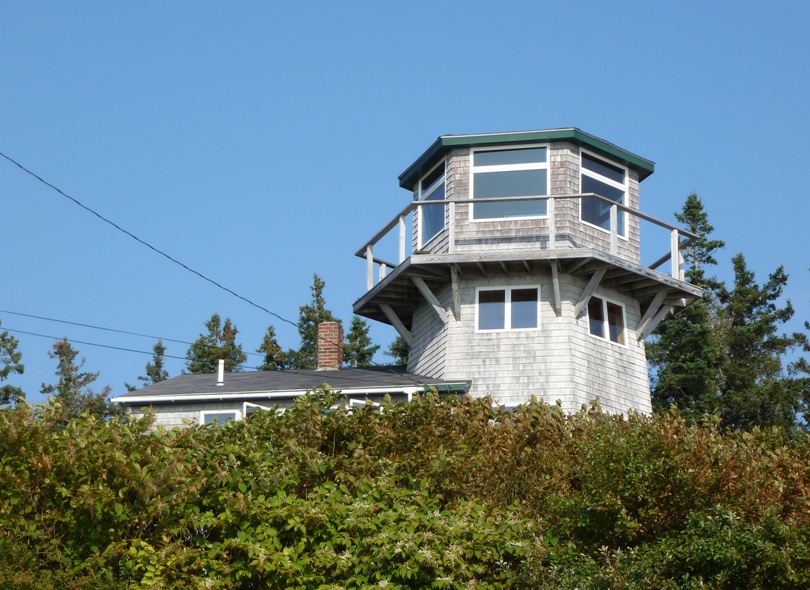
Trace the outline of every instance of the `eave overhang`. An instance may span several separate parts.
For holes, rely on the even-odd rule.
[[[588,278],[597,270],[605,269],[602,285],[618,290],[638,299],[643,313],[659,293],[664,293],[663,303],[677,307],[687,305],[702,295],[702,289],[654,270],[599,250],[579,248],[579,249],[549,251],[537,250],[530,253],[525,250],[483,252],[439,255],[421,254],[412,255],[353,304],[354,314],[385,323],[390,323],[379,305],[387,305],[394,311],[405,326],[410,330],[413,311],[424,299],[412,278],[420,277],[435,293],[450,283],[453,267],[462,276],[481,276],[490,277],[551,272],[551,264],[556,263],[560,272]]]
[[[422,176],[452,149],[465,147],[504,146],[527,143],[541,143],[569,141],[577,144],[636,171],[639,176],[639,181],[643,180],[654,172],[654,162],[638,156],[611,143],[575,128],[561,128],[557,129],[464,135],[444,135],[439,137],[420,157],[399,176],[399,186],[412,191],[416,183]]]

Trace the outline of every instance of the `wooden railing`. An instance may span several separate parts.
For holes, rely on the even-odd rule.
[[[467,199],[447,201],[414,201],[410,203],[357,251],[355,255],[367,260],[367,289],[374,287],[374,264],[379,266],[379,280],[385,279],[389,268],[392,269],[405,261],[407,254],[406,244],[409,237],[406,219],[413,212],[418,224],[422,207],[439,205],[526,201],[547,201],[548,245],[549,250],[556,249],[556,240],[555,201],[588,198],[601,201],[610,206],[610,216],[609,235],[610,241],[609,252],[614,255],[618,255],[618,223],[620,211],[628,215],[651,223],[669,231],[670,237],[669,251],[647,267],[651,269],[656,269],[666,262],[671,261],[670,276],[684,281],[684,267],[683,250],[699,236],[660,220],[631,207],[620,204],[594,193],[585,193],[572,195],[558,195],[538,197],[504,197],[473,200]],[[375,246],[396,227],[399,229],[398,242],[399,250],[398,261],[394,263],[375,257],[373,251]],[[454,222],[451,215],[450,223]]]

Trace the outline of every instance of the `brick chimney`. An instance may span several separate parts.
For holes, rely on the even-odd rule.
[[[334,321],[329,321],[318,324],[317,370],[335,370],[340,368],[342,364],[343,352],[343,330],[340,322]]]

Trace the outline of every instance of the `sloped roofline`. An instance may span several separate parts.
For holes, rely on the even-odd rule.
[[[638,156],[607,141],[572,127],[555,129],[527,131],[456,135],[442,135],[412,164],[399,177],[399,186],[412,191],[416,183],[429,169],[452,149],[462,147],[492,146],[536,142],[569,141],[576,143],[637,171],[640,182],[654,172],[654,162]]]

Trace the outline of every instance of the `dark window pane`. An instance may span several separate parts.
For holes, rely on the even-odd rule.
[[[593,224],[608,230],[610,229],[610,205],[603,201],[592,198],[582,198],[582,220]],[[582,193],[594,193],[607,198],[622,205],[623,203],[624,191],[611,186],[582,174]],[[618,233],[624,235],[624,211],[618,211]]]
[[[478,308],[478,330],[505,329],[505,290],[488,290],[486,291],[479,291],[478,296],[479,303]]]
[[[431,239],[445,227],[445,204],[443,204],[421,206],[420,211],[422,222],[422,244],[426,243]],[[443,201],[445,197],[445,185],[443,183],[438,187],[427,197],[427,201]]]
[[[621,306],[607,302],[607,310],[609,333],[609,337],[611,341],[621,344],[624,344],[624,332],[623,311]]]
[[[486,166],[505,165],[535,163],[542,163],[546,162],[546,148],[532,148],[508,150],[478,151],[474,153],[474,166]]]
[[[217,424],[221,425],[228,421],[232,420],[236,420],[236,412],[218,412],[216,413],[208,413],[204,415],[204,424]]]
[[[485,173],[476,173],[474,177],[474,199],[484,199],[502,197],[533,196],[544,196],[547,192],[547,170],[526,170],[516,171]],[[546,200],[533,201],[484,203],[474,205],[474,218],[479,219],[511,217],[541,216],[546,215]]]
[[[594,158],[588,154],[582,153],[582,164],[583,168],[592,171],[605,177],[620,183],[624,183],[625,177],[625,173],[623,169],[610,164],[607,162]]]
[[[515,289],[511,291],[511,328],[515,329],[536,328],[538,325],[538,290],[535,288],[531,289]]]
[[[429,191],[432,185],[436,184],[438,181],[442,179],[445,173],[445,167],[444,162],[438,166],[421,181],[421,185],[422,195],[423,195]]]
[[[592,296],[588,303],[589,328],[591,334],[604,338],[605,336],[603,326],[604,322],[603,303],[601,299]]]

